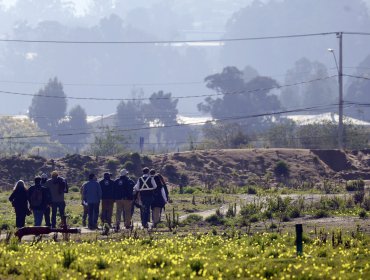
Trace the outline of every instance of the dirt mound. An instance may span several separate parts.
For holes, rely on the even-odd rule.
[[[322,160],[325,164],[329,166],[330,169],[337,172],[345,170],[351,170],[356,169],[351,163],[344,152],[339,150],[312,150],[313,153],[318,156],[320,160]]]
[[[0,158],[0,183],[3,188],[11,188],[17,180],[22,179],[31,184],[35,175],[44,172],[48,174],[53,170],[57,170],[63,176],[67,178],[71,185],[80,185],[87,177],[91,171],[101,177],[104,171],[109,171],[117,176],[122,168],[128,168],[133,178],[140,176],[141,168],[145,166],[155,169],[167,177],[170,183],[177,185],[190,185],[211,187],[232,185],[241,186],[256,184],[269,186],[278,182],[274,175],[274,169],[278,161],[286,161],[290,171],[290,180],[299,184],[303,182],[317,183],[327,178],[334,179],[370,179],[369,171],[370,153],[366,151],[343,152],[336,150],[275,149],[236,149],[234,150],[214,150],[196,151],[148,156],[141,156],[136,153],[111,157],[93,157],[81,155],[70,155],[60,159],[49,160],[39,157],[20,157],[16,156]]]

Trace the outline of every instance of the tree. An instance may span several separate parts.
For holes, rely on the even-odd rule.
[[[139,141],[139,137],[144,137],[146,143],[149,138],[149,124],[146,120],[145,114],[146,106],[147,105],[142,102],[143,90],[137,90],[132,93],[134,100],[128,101],[127,102],[121,101],[118,105],[116,111],[116,123],[123,135],[132,142]],[[138,144],[135,149],[132,145],[133,150],[138,150]]]
[[[169,141],[170,142],[175,142],[176,137],[174,136],[178,133],[172,133],[179,131],[174,127],[170,127],[177,125],[177,117],[178,111],[177,109],[178,99],[172,98],[172,93],[164,93],[163,91],[159,91],[152,94],[149,99],[149,104],[145,105],[145,116],[146,120],[152,123],[158,127],[155,131],[158,143],[161,143],[162,136],[167,145]],[[161,129],[162,126],[168,126]]]
[[[370,103],[370,94],[369,96],[370,88],[370,79],[369,81],[370,73],[370,54],[358,65],[357,69],[353,75],[359,77],[351,79],[347,89],[345,98],[346,100],[358,103]],[[345,114],[368,121],[370,121],[370,112],[367,108],[360,105],[356,105],[345,109]]]
[[[198,104],[198,110],[206,113],[210,113],[215,119],[236,118],[240,118],[240,120],[234,120],[245,128],[248,127],[250,129],[260,129],[265,125],[270,123],[271,117],[267,116],[258,120],[254,119],[242,118],[257,114],[273,112],[281,108],[280,103],[276,95],[269,94],[270,89],[279,86],[276,81],[268,77],[258,76],[247,82],[244,81],[242,72],[235,67],[225,67],[222,72],[206,77],[205,81],[208,88],[215,90],[218,94],[222,94],[221,98],[214,99],[210,97],[206,98],[204,103]]]
[[[271,147],[282,148],[290,148],[297,147],[296,131],[297,127],[294,122],[288,119],[286,120],[276,124],[272,125],[267,132],[267,137],[269,141]]]
[[[115,133],[115,131],[111,129],[107,128],[106,128],[102,136],[95,136],[94,142],[95,143],[91,144],[90,150],[93,155],[98,156],[110,156],[119,154],[124,152],[126,147],[127,147],[127,142],[126,138],[121,135]]]
[[[31,105],[29,108],[29,118],[36,122],[41,129],[45,129],[46,131],[51,132],[56,129],[59,125],[60,121],[65,117],[67,105],[66,95],[64,94],[62,83],[55,77],[54,79],[50,79],[45,87],[39,90],[37,94],[33,97]]]
[[[244,134],[241,127],[236,123],[230,123],[218,122],[214,124],[208,121],[203,127],[203,133],[206,140],[212,148],[239,148],[248,144],[249,140],[248,136]]]
[[[283,88],[280,96],[280,100],[283,106],[288,109],[295,108],[302,108],[320,105],[336,104],[337,96],[337,83],[335,78],[314,81],[309,83],[299,84],[301,82],[325,78],[329,76],[328,71],[325,65],[316,61],[312,62],[305,58],[301,58],[300,60],[296,61],[294,67],[287,71],[285,79],[285,84],[293,84],[298,83],[298,85]]]
[[[87,134],[89,126],[87,122],[87,115],[84,109],[79,105],[77,105],[70,110],[68,120],[61,123],[60,127],[68,134],[70,133],[71,135],[60,137],[64,142],[68,143],[67,145],[71,147],[81,147],[85,144],[83,143],[89,135]]]

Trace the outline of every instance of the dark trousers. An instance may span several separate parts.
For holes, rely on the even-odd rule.
[[[97,225],[99,214],[99,202],[95,203],[88,203],[88,227],[92,229],[94,229],[98,226]]]
[[[86,223],[88,215],[88,206],[86,205],[81,205],[83,206],[83,210],[82,221],[83,226],[86,226]]]
[[[17,228],[21,228],[25,226],[26,211],[22,209],[23,210],[16,210],[18,209],[15,210],[16,214],[16,226]]]
[[[44,212],[45,225],[47,226],[51,226],[50,217],[50,207],[47,207]]]
[[[56,226],[56,222],[57,210],[59,210],[59,213],[60,217],[66,216],[65,215],[65,202],[53,202],[52,205],[52,215],[51,219],[52,225],[51,223],[52,228],[55,228]]]
[[[146,196],[148,197],[141,196],[142,205],[140,208],[141,219],[142,225],[144,228],[148,228],[148,224],[150,220],[150,212],[151,206],[153,199],[151,196]]]

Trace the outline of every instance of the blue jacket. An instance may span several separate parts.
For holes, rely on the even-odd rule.
[[[102,192],[100,184],[96,181],[94,180],[90,180],[87,182],[82,186],[83,190],[83,197],[82,195],[83,200],[89,204],[95,203],[99,203],[102,197]]]

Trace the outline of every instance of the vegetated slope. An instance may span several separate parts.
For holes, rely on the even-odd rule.
[[[100,176],[107,170],[117,176],[119,169],[126,167],[130,172],[132,177],[140,176],[141,168],[147,166],[154,168],[166,176],[170,183],[187,185],[222,186],[229,184],[242,186],[255,183],[261,184],[268,184],[276,182],[279,178],[275,178],[274,171],[277,162],[284,161],[288,165],[290,172],[289,179],[298,182],[309,182],[316,183],[327,178],[338,180],[359,178],[370,179],[370,150],[346,152],[335,150],[274,149],[234,149],[230,150],[205,150],[149,156],[141,156],[136,153],[111,157],[95,157],[80,155],[71,155],[55,160],[32,156],[16,156],[0,158],[0,183],[3,188],[11,188],[17,180],[24,179],[28,184],[32,183],[34,175],[44,172],[49,174],[54,169],[59,171],[61,175],[67,177],[71,185],[79,185],[85,180],[90,172],[94,172]]]

